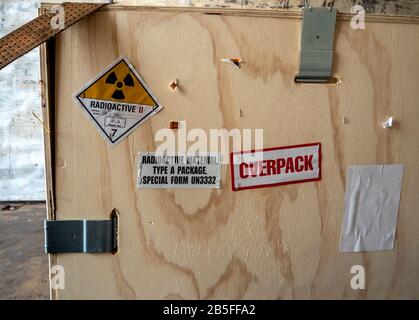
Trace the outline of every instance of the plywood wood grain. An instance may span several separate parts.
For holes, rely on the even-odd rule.
[[[419,125],[419,61],[419,24],[371,22],[364,31],[352,31],[349,21],[337,21],[334,71],[341,81],[338,85],[296,85],[294,79],[298,66],[301,20],[277,15],[249,17],[224,13],[220,15],[176,11],[166,12],[118,9],[98,12],[69,28],[56,37],[55,71],[55,153],[52,157],[55,164],[55,219],[106,219],[114,207],[120,211],[120,250],[116,255],[98,254],[61,254],[53,261],[65,267],[66,289],[55,291],[54,298],[118,298],[123,299],[174,298],[202,299],[206,298],[249,299],[333,298],[338,299],[419,298],[419,204],[417,197],[419,186]],[[264,147],[273,147],[321,141],[323,153],[323,176],[320,182],[232,193],[228,166],[222,168],[222,190],[136,190],[136,156],[139,151],[154,151],[157,145],[153,137],[159,129],[168,127],[170,120],[186,120],[188,128],[264,129]],[[343,215],[346,166],[356,164],[394,164],[404,164],[405,170],[397,228],[396,249],[392,251],[350,254],[337,252]],[[123,53],[129,58],[165,108],[116,147],[109,146],[71,98],[73,93]],[[356,291],[350,288],[350,269],[357,263],[366,268],[366,290]],[[219,60],[226,57],[239,57],[245,62],[240,70]],[[396,127],[386,130],[380,126],[390,115],[396,119]],[[172,91],[168,84],[179,78],[180,90]]]

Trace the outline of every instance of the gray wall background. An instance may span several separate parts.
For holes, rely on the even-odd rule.
[[[41,117],[41,103],[39,87],[39,49],[35,49],[0,71],[0,201],[33,200],[45,200],[43,139],[43,125],[33,116],[33,113]],[[115,3],[167,6],[225,7],[240,8],[259,8],[270,9],[285,8],[294,9],[299,8],[305,0],[116,0]],[[310,6],[326,6],[333,5],[341,11],[350,13],[350,8],[355,4],[362,4],[368,13],[383,14],[419,15],[419,0],[310,0]],[[0,0],[0,37],[15,29],[37,16],[38,0]],[[57,0],[45,0],[45,2],[64,2]],[[91,0],[91,2],[109,2],[100,0]]]
[[[45,200],[44,171],[44,164],[42,126],[31,113],[41,116],[39,85],[39,50],[35,49],[0,71],[0,201],[13,200]],[[0,36],[4,35],[37,16],[38,1],[31,0],[25,1],[0,0]]]

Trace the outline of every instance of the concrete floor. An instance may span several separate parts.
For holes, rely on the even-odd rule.
[[[43,221],[46,216],[46,209],[44,203],[38,204],[25,204],[19,208],[20,204],[13,206],[13,204],[9,204],[13,208],[7,208],[7,204],[2,203],[0,206],[0,299],[49,299],[48,266],[48,256],[44,252],[44,240]]]

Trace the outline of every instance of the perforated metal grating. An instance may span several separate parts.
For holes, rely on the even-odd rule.
[[[64,29],[53,29],[51,26],[51,20],[57,13],[50,12],[43,14],[0,39],[0,70],[13,61],[41,44],[60,32],[106,4],[107,3],[64,3],[60,5],[64,8],[65,18]]]

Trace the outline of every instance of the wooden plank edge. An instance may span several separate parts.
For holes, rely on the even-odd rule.
[[[97,10],[100,11],[140,11],[146,13],[153,13],[157,12],[166,13],[180,13],[203,14],[214,15],[235,16],[254,17],[277,18],[302,19],[302,10],[288,9],[251,9],[229,8],[217,8],[195,7],[152,6],[139,6],[129,5],[107,4]],[[386,23],[413,24],[419,24],[419,16],[408,16],[384,14],[383,15],[373,14],[365,14],[365,23],[373,22]],[[337,18],[340,21],[350,21],[356,14],[345,13],[339,12]],[[58,4],[50,3],[41,3],[41,8],[48,10],[53,6]]]
[[[55,68],[51,65],[51,61],[53,52],[51,52],[54,46],[54,40],[49,40],[41,44],[40,49],[40,69],[41,103],[42,119],[44,127],[43,133],[44,141],[44,151],[46,187],[46,218],[49,220],[56,220],[55,209],[54,169],[54,131],[54,114],[53,110],[54,102],[53,103],[54,82],[52,78]],[[51,267],[57,264],[57,256],[54,254],[48,254],[48,264],[50,300],[54,300],[58,299],[56,290],[53,290],[51,284]],[[40,7],[38,11],[39,15],[46,13],[48,9]]]

